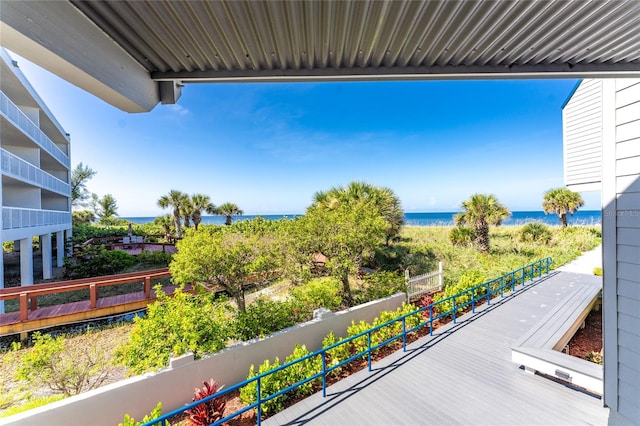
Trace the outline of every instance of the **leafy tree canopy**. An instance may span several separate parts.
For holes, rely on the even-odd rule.
[[[580,194],[572,191],[566,188],[560,188],[551,189],[544,193],[542,206],[545,213],[548,214],[554,213],[558,215],[560,221],[563,227],[568,226],[567,213],[572,215],[585,204]]]
[[[90,195],[86,187],[87,181],[94,177],[97,172],[92,169],[87,165],[85,166],[81,161],[72,172],[71,179],[71,189],[72,205],[77,207],[84,206],[86,201]]]
[[[503,205],[498,200],[493,194],[473,194],[471,198],[462,202],[462,211],[454,216],[454,221],[458,226],[467,225],[472,227],[475,232],[475,243],[478,250],[484,253],[488,253],[490,248],[489,239],[489,225],[499,225],[511,215],[510,211]]]

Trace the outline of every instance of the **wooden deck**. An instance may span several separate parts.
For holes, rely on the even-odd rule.
[[[325,398],[319,393],[308,398],[264,421],[265,425],[472,425],[607,425],[609,412],[600,399],[540,376],[526,373],[511,361],[511,348],[515,342],[585,280],[593,278],[587,275],[565,272],[553,272],[548,276],[517,290],[513,296],[507,296],[499,303],[492,301],[490,306],[483,305],[475,316],[465,315],[459,318],[457,324],[449,324],[435,331],[433,337],[425,337],[409,345],[406,353],[398,352],[375,364],[372,372],[363,370],[329,387]]]
[[[0,300],[19,299],[20,305],[19,311],[0,314],[0,336],[25,332],[134,311],[145,308],[148,304],[156,300],[156,293],[153,287],[153,280],[171,276],[167,268],[154,270],[100,277],[0,289]],[[50,306],[38,306],[38,297],[45,295],[79,290],[89,290],[89,300],[85,300]],[[111,296],[99,297],[99,288],[138,282],[142,290]],[[164,292],[170,295],[175,291],[175,286],[168,285],[163,287]],[[191,290],[192,286],[187,286],[187,291]]]

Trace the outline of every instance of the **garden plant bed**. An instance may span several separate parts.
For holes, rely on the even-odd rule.
[[[602,310],[592,310],[588,315],[585,321],[585,327],[578,330],[569,343],[569,354],[584,359],[591,352],[601,352],[603,344],[602,331]]]
[[[332,374],[327,376],[326,381],[327,387],[341,380],[366,368],[368,364],[366,354],[363,357],[352,361],[344,366],[339,374]],[[372,363],[376,362],[397,351],[402,349],[402,341],[400,336],[398,339],[388,344],[372,353]],[[232,426],[247,426],[256,424],[256,409],[245,412],[236,418],[230,420],[224,424]],[[234,391],[226,396],[226,404],[225,415],[241,410],[246,405],[240,400],[239,391]],[[407,335],[406,341],[407,345],[429,334],[429,326],[427,325],[422,327],[418,330]],[[287,399],[284,404],[286,409],[311,395],[304,396],[292,396]],[[433,331],[452,321],[450,317],[447,317],[433,321]],[[321,382],[314,385],[314,393],[322,391],[322,387]],[[179,421],[185,417],[177,418],[172,419],[171,424]],[[263,415],[263,420],[268,417]]]

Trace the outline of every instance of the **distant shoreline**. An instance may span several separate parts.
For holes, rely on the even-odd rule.
[[[453,217],[457,212],[415,212],[413,213],[405,213],[405,225],[410,226],[454,226]],[[559,225],[560,223],[556,214],[545,215],[543,211],[513,211],[511,217],[503,222],[503,226],[516,226],[525,224],[531,222],[540,222],[550,225]],[[576,225],[601,225],[601,210],[586,210],[576,212],[575,215],[568,217],[569,224]],[[279,215],[250,215],[234,216],[233,221],[247,220],[258,217],[262,217],[269,220],[278,220],[284,218],[294,218],[302,215],[300,214],[281,214]],[[225,221],[224,216],[202,216],[202,224],[212,224],[223,225]],[[155,217],[122,217],[121,219],[127,220],[135,224],[141,224],[152,223]]]

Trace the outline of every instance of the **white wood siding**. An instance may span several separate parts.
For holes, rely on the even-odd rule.
[[[566,186],[575,191],[592,190],[600,190],[602,159],[602,80],[583,80],[575,91],[568,103],[564,106],[562,115],[563,119],[564,179]],[[627,114],[634,114],[634,112],[627,112]]]
[[[615,144],[616,238],[616,267],[615,282],[617,297],[617,364],[618,374],[617,381],[618,391],[617,411],[635,424],[640,424],[640,357],[640,79],[620,79],[615,81],[615,117]]]

